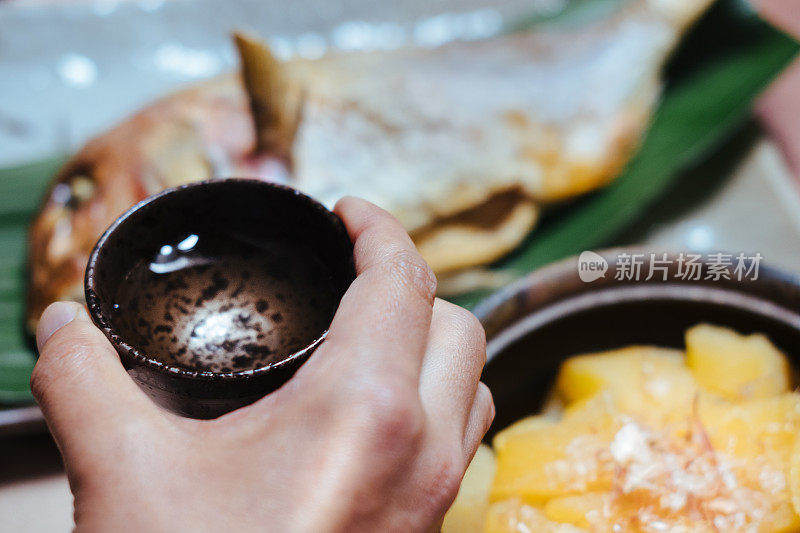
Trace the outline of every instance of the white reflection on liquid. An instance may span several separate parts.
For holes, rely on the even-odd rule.
[[[194,254],[186,254],[178,252],[188,252],[194,249],[199,241],[199,236],[195,234],[191,234],[176,245],[163,245],[160,247],[159,254],[149,266],[150,271],[157,274],[164,274],[177,271],[188,267],[213,263],[212,259]]]
[[[177,248],[182,251],[187,251],[192,249],[198,243],[199,239],[198,235],[191,234],[177,245]]]

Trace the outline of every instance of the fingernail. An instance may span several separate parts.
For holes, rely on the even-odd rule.
[[[40,351],[50,337],[58,330],[70,322],[75,318],[80,307],[78,304],[71,302],[55,302],[46,308],[41,317],[37,329],[37,346]]]

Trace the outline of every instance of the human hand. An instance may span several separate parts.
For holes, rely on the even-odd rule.
[[[157,407],[126,374],[114,349],[78,303],[55,303],[43,313],[37,336],[41,353],[30,384],[62,453],[74,498],[77,531],[314,531],[425,531],[436,527],[455,496],[465,470],[495,413],[490,392],[479,380],[485,357],[485,332],[471,313],[434,297],[435,278],[396,219],[366,201],[349,198],[336,205],[353,241],[358,276],[342,300],[325,342],[285,386],[257,402],[214,420],[185,419]]]

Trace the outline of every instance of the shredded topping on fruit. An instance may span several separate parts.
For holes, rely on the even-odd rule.
[[[562,364],[552,396],[561,404],[511,425],[494,437],[495,468],[486,495],[487,508],[484,533],[534,532],[651,533],[771,533],[800,531],[800,393],[792,390],[792,378],[786,357],[763,334],[748,335],[702,323],[686,331],[686,352],[649,346],[633,346],[605,352],[572,356]]]
[[[747,467],[743,461],[726,457],[713,449],[699,418],[693,417],[685,434],[675,435],[665,431],[655,431],[629,419],[616,434],[610,446],[610,456],[616,470],[611,503],[605,515],[598,517],[597,526],[602,526],[609,519],[623,514],[614,511],[629,509],[639,509],[635,514],[623,513],[627,518],[614,521],[613,528],[620,531],[673,531],[677,528],[695,523],[706,523],[711,531],[760,531],[760,525],[770,504],[771,494],[777,490],[786,490],[786,479],[782,472],[766,468],[760,470],[758,483],[754,486],[744,485],[735,472]]]

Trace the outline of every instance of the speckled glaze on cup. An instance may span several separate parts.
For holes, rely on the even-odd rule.
[[[796,370],[800,368],[800,277],[760,265],[758,278],[739,281],[729,268],[731,279],[707,280],[710,261],[705,257],[700,264],[700,279],[676,280],[678,253],[669,254],[668,281],[662,281],[660,271],[647,281],[651,257],[645,250],[616,249],[599,252],[609,264],[605,277],[586,283],[578,276],[578,257],[573,257],[538,270],[487,298],[473,310],[485,327],[487,338],[487,363],[481,379],[492,389],[497,415],[486,440],[515,421],[539,411],[554,382],[560,363],[570,355],[618,348],[633,344],[649,344],[683,349],[685,330],[701,321],[733,328],[743,333],[762,332],[785,353]],[[615,280],[616,266],[621,253],[644,253],[640,280]]]
[[[281,387],[324,340],[329,321],[309,324],[290,339],[270,338],[264,328],[266,322],[278,323],[294,313],[296,322],[319,295],[313,283],[307,290],[250,299],[240,289],[253,281],[243,278],[248,264],[259,262],[245,254],[212,269],[210,286],[198,290],[191,275],[170,287],[141,288],[142,303],[131,314],[119,309],[119,289],[135,264],[158,256],[165,243],[179,243],[189,235],[210,233],[256,244],[281,256],[300,246],[314,253],[314,265],[308,265],[308,275],[313,275],[322,264],[329,276],[334,302],[330,316],[355,276],[351,243],[341,220],[319,203],[289,187],[247,179],[228,179],[194,183],[166,190],[137,204],[113,223],[97,243],[89,259],[85,280],[86,301],[93,320],[114,345],[125,368],[138,385],[158,404],[182,415],[197,418],[212,418],[248,404]],[[232,312],[237,336],[218,345],[204,344],[193,357],[185,356],[189,333],[180,333],[182,310],[191,317],[193,306],[202,304],[207,310],[210,299],[213,304],[207,316],[220,317]],[[221,366],[211,359],[216,348],[235,354],[228,366]],[[155,350],[174,350],[169,358],[153,355]],[[278,275],[294,276],[295,267]]]

